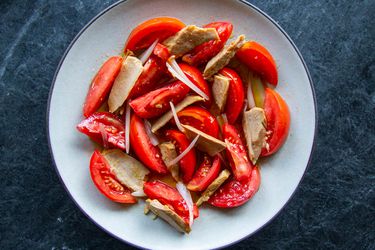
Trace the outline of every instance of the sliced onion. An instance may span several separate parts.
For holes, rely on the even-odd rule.
[[[255,107],[255,102],[252,89],[252,82],[251,82],[253,79],[252,74],[249,70],[247,80],[247,104],[249,108],[250,109],[254,107]]]
[[[150,47],[139,56],[139,58],[142,63],[143,66],[145,63],[148,59],[152,53],[158,42],[158,39],[156,39],[150,46]]]
[[[105,129],[103,124],[99,124],[99,130],[102,137],[103,144],[104,148],[108,148],[109,146],[107,139],[108,139],[108,134],[106,130]]]
[[[169,58],[166,64],[167,67],[170,73],[179,80],[185,84],[191,89],[206,100],[207,100],[210,98],[201,90],[192,82],[191,82],[188,78],[183,72],[177,63],[174,57],[175,56],[173,56]]]
[[[132,196],[137,197],[146,197],[146,195],[142,189],[135,191],[131,193]]]
[[[169,102],[173,116],[176,124],[179,130],[182,132],[184,131],[184,129],[181,124],[178,117],[177,112],[176,112],[174,104],[171,102]]]
[[[159,140],[158,139],[155,135],[156,134],[152,133],[151,129],[151,125],[149,121],[145,119],[144,123],[146,131],[147,134],[150,139],[152,145],[157,146],[159,144]]]
[[[193,206],[194,206],[192,198],[190,193],[184,184],[180,182],[177,182],[176,187],[179,192],[187,204],[189,211],[189,226],[191,227],[193,223]]]
[[[199,135],[197,135],[187,148],[180,154],[174,159],[166,163],[167,167],[169,167],[177,163],[192,149],[195,145],[199,138]]]
[[[130,116],[131,112],[130,105],[129,106],[130,99],[126,104],[125,122],[125,145],[126,153],[128,153],[129,155],[130,149],[130,138],[129,140],[130,134]]]

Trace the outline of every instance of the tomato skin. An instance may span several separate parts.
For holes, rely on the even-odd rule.
[[[160,58],[164,61],[164,66],[165,64],[165,62],[169,59],[170,55],[170,53],[167,47],[160,43],[157,43],[157,44],[154,49],[153,52],[154,55]]]
[[[110,167],[105,159],[98,150],[95,150],[91,158],[90,163],[90,174],[93,181],[95,185],[102,194],[111,200],[115,202],[122,203],[135,203],[137,202],[136,198],[131,195],[131,191],[126,187],[121,184],[117,179],[115,175],[110,171]]]
[[[260,173],[258,168],[256,165],[251,172],[251,177],[242,181],[237,181],[239,180],[232,179],[227,182],[221,187],[212,195],[208,201],[208,203],[216,207],[227,208],[231,208],[241,206],[252,198],[258,190],[260,185],[261,179]]]
[[[214,22],[208,24],[203,27],[206,28],[214,28],[217,30],[220,40],[212,40],[202,44],[196,47],[193,51],[188,54],[183,56],[182,60],[187,63],[191,65],[200,65],[209,61],[213,57],[222,49],[232,33],[233,27],[232,23],[226,22]]]
[[[228,91],[228,95],[225,107],[225,112],[228,119],[228,122],[231,124],[235,123],[238,117],[243,109],[244,98],[245,94],[244,93],[244,89],[242,81],[240,77],[234,70],[227,68],[223,68],[223,69],[219,71],[219,73],[226,77],[230,78],[230,83]]]
[[[168,172],[167,168],[162,159],[161,154],[159,148],[153,145],[152,144],[147,134],[143,120],[139,117],[137,115],[133,114],[131,118],[130,127],[130,140],[131,146],[138,157],[145,165],[147,167],[151,170],[158,173],[162,174],[166,174]]]
[[[187,187],[189,190],[199,192],[203,191],[216,179],[219,174],[221,167],[221,162],[219,157],[215,155],[213,162],[211,162],[211,159],[207,156],[206,155],[203,161],[198,169],[194,175],[193,179],[188,183]]]
[[[181,69],[185,74],[188,78],[191,81],[201,90],[209,97],[209,99],[204,101],[204,105],[209,108],[212,102],[212,97],[211,90],[206,81],[203,77],[202,73],[196,68],[187,64],[183,63],[179,63],[178,65],[179,65]]]
[[[157,38],[161,43],[165,39],[181,30],[186,25],[178,19],[170,17],[159,17],[150,19],[140,24],[134,29],[133,29],[128,38],[126,42],[124,51],[128,50],[135,51],[139,49],[143,49],[149,47]]]
[[[201,131],[214,137],[217,138],[219,137],[219,127],[218,123],[216,119],[210,112],[203,108],[195,106],[189,106],[178,112],[177,115],[181,123],[186,125],[190,125]]]
[[[120,71],[123,59],[119,56],[113,56],[108,59],[101,67],[92,81],[92,82],[83,107],[83,113],[85,117],[89,117],[92,114],[99,109],[99,108],[103,103],[108,95],[115,80]]]
[[[183,198],[176,188],[171,187],[163,182],[156,180],[158,181],[144,182],[144,193],[151,199],[156,199],[164,205],[168,205],[171,208],[189,224],[189,210],[185,200]],[[196,219],[199,215],[199,211],[196,205],[194,204],[193,214]]]
[[[181,174],[182,179],[184,183],[186,183],[190,181],[193,176],[195,170],[196,162],[196,153],[194,148],[192,148],[180,161],[179,163]],[[168,139],[172,140],[172,141],[175,145],[178,154],[180,154],[190,145],[190,141],[189,140],[184,133],[181,132],[176,130],[167,130],[165,134]]]
[[[226,150],[228,158],[230,161],[230,165],[236,180],[242,181],[250,178],[253,166],[252,165],[248,158],[246,150],[245,145],[242,140],[240,135],[235,127],[227,123],[223,125],[223,132],[222,130],[224,140],[227,144],[227,148]]]
[[[174,105],[183,100],[188,93],[190,89],[185,84],[180,81],[176,81],[162,88],[157,89],[139,97],[133,100],[129,103],[132,108],[137,115],[145,119],[157,117],[170,110],[170,106],[169,102],[172,101]]]
[[[123,122],[115,115],[109,112],[96,112],[87,118],[77,125],[77,130],[89,136],[93,140],[99,144],[106,147],[116,147],[125,150],[125,127]],[[106,135],[102,135],[104,129]],[[105,141],[102,140],[106,137]]]
[[[262,149],[261,156],[267,156],[273,154],[278,151],[285,141],[288,135],[290,126],[290,115],[288,107],[286,103],[280,95],[274,90],[270,88],[266,88],[265,93],[265,100],[264,109],[267,122],[267,131],[271,132],[268,137],[267,142],[269,145],[269,151],[265,148]]]
[[[145,64],[142,72],[134,86],[131,91],[129,95],[130,98],[136,98],[147,93],[156,88],[162,83],[163,78],[167,76],[167,70],[166,66],[165,61],[159,58],[154,55],[151,55]]]
[[[275,86],[277,85],[278,81],[278,74],[275,61],[271,54],[265,47],[258,43],[254,41],[247,41],[243,46],[236,54],[237,58],[251,69],[261,75],[266,81]]]

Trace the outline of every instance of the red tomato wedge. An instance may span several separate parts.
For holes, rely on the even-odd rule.
[[[99,108],[103,103],[108,95],[115,80],[120,71],[123,59],[119,56],[113,56],[106,61],[99,70],[94,78],[92,82],[83,107],[83,113],[85,117],[89,116],[99,109]]]
[[[193,179],[188,183],[187,187],[189,190],[199,192],[203,191],[216,179],[219,174],[221,167],[221,162],[219,157],[217,156],[216,155],[212,163],[211,159],[207,156],[205,156],[203,161],[198,169],[194,175]]]
[[[243,63],[248,66],[250,70],[254,71],[263,77],[264,80],[273,85],[276,86],[278,82],[278,75],[275,61],[274,59],[267,49],[260,44],[254,41],[250,41],[245,43],[241,49],[236,53],[237,58]]]
[[[265,99],[264,108],[265,114],[267,121],[267,131],[271,131],[267,141],[269,145],[269,150],[263,148],[261,155],[266,156],[270,155],[278,151],[285,141],[288,135],[290,124],[290,115],[288,107],[286,103],[280,95],[276,91],[266,87],[265,94]]]
[[[156,199],[164,205],[168,205],[172,209],[188,223],[189,223],[189,210],[186,202],[176,188],[174,188],[160,181],[153,181],[144,183],[144,193],[151,199]],[[193,214],[196,219],[199,215],[199,211],[196,205],[194,204]]]
[[[158,147],[153,145],[150,140],[147,134],[145,126],[143,120],[134,114],[131,118],[130,127],[130,143],[132,148],[140,161],[141,161],[150,169],[157,173],[164,174],[168,172],[167,168],[162,159],[160,151]]]
[[[181,175],[183,182],[186,183],[190,181],[194,173],[196,164],[196,155],[195,150],[193,147],[180,161],[179,163]],[[177,150],[177,153],[180,154],[190,145],[190,141],[189,140],[184,133],[181,132],[176,130],[167,130],[165,134],[168,139],[172,140]]]
[[[129,103],[132,108],[137,115],[145,119],[157,117],[170,110],[170,101],[174,104],[176,104],[182,100],[189,93],[190,88],[180,81],[176,81],[162,88],[157,89],[137,98]]]
[[[154,55],[151,55],[145,64],[142,72],[131,91],[129,98],[136,98],[149,92],[160,86],[163,82],[163,78],[167,77],[167,73],[166,65],[165,61]]]
[[[242,181],[237,181],[239,180],[232,179],[227,182],[214,193],[208,201],[208,203],[216,207],[226,208],[230,208],[237,207],[242,205],[251,199],[258,190],[260,185],[261,178],[259,170],[256,165],[251,172],[251,177]]]
[[[209,99],[204,101],[205,106],[208,107],[211,105],[212,101],[212,96],[210,88],[208,85],[201,72],[196,68],[187,64],[181,63],[177,64],[179,65],[181,69],[188,78],[191,81],[201,90],[209,97]]]
[[[154,49],[153,52],[153,54],[160,58],[165,62],[169,59],[170,55],[170,53],[167,47],[160,43],[157,43],[157,44]]]
[[[203,108],[195,106],[189,106],[178,112],[177,115],[181,123],[183,124],[192,126],[199,130],[203,131],[205,133],[217,138],[219,137],[219,125],[216,119],[210,112]],[[174,122],[173,119],[172,122]]]
[[[214,28],[217,30],[220,40],[212,40],[202,44],[198,46],[194,49],[190,53],[183,56],[182,60],[187,63],[191,65],[200,65],[209,61],[213,57],[222,49],[232,33],[233,27],[232,23],[226,22],[214,22],[208,24],[203,27],[206,28]]]
[[[116,147],[125,150],[125,129],[124,122],[120,120],[117,116],[109,112],[96,112],[83,121],[77,125],[77,129],[88,136],[93,140],[103,146],[107,148]]]
[[[227,148],[226,150],[228,158],[230,162],[230,165],[236,180],[240,180],[241,181],[250,178],[251,172],[253,167],[251,163],[248,158],[244,143],[243,142],[240,135],[235,127],[227,123],[223,125],[223,131],[222,131],[224,139],[227,144]]]
[[[242,81],[239,75],[233,70],[228,68],[223,68],[219,73],[226,77],[230,78],[230,83],[228,93],[225,109],[225,112],[228,119],[228,122],[231,124],[235,123],[235,122],[243,109],[244,99],[245,94],[244,93],[244,89]]]
[[[141,49],[148,48],[157,38],[161,43],[165,39],[172,35],[176,33],[180,30],[186,26],[178,19],[170,17],[158,17],[156,18],[150,19],[140,24],[134,29],[133,29],[128,38],[125,45],[125,52],[128,48],[128,50],[135,51]]]
[[[131,195],[131,191],[125,186],[124,186],[119,182],[114,174],[110,171],[110,167],[105,159],[98,150],[95,150],[91,158],[90,163],[90,171],[91,177],[94,183],[100,192],[105,196],[111,200],[116,202],[123,203],[135,203],[137,202],[136,198]]]

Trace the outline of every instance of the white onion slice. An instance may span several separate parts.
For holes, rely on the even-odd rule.
[[[176,187],[179,192],[183,198],[186,202],[189,210],[189,226],[191,227],[193,223],[193,206],[194,206],[192,198],[190,193],[184,184],[180,182],[177,182]]]
[[[146,197],[146,195],[142,189],[135,191],[131,193],[132,196],[137,197]]]
[[[158,42],[158,39],[156,39],[150,46],[150,47],[139,56],[139,58],[142,63],[143,66],[145,63],[148,59],[152,53]]]
[[[253,79],[252,74],[249,70],[247,80],[247,104],[249,108],[250,109],[254,107],[255,107],[255,102],[252,89],[252,83]]]
[[[109,146],[107,139],[108,138],[108,134],[106,130],[105,129],[103,124],[99,124],[99,130],[102,137],[103,144],[104,148],[108,148]]]
[[[159,144],[159,140],[158,139],[155,135],[156,134],[152,133],[151,129],[151,125],[149,121],[145,119],[144,123],[146,131],[147,134],[150,139],[151,143],[153,146],[157,146]]]
[[[130,138],[129,140],[130,134],[130,116],[131,112],[130,105],[129,106],[130,99],[126,104],[125,122],[125,145],[126,153],[129,154],[130,148]]]
[[[174,104],[170,101],[169,103],[171,108],[172,113],[176,124],[179,130],[182,132],[184,131],[184,129],[181,124],[178,117]]]
[[[199,138],[199,136],[198,134],[185,150],[174,159],[166,163],[167,167],[169,167],[177,163],[192,149],[195,145]]]
[[[183,72],[177,63],[174,57],[175,56],[173,56],[169,58],[166,64],[167,67],[170,73],[179,80],[185,84],[191,89],[206,100],[207,100],[210,98],[201,90],[192,82],[191,82]]]

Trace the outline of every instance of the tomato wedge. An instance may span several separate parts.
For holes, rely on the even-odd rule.
[[[161,43],[165,39],[172,35],[176,33],[180,30],[186,26],[178,19],[170,17],[158,17],[156,18],[150,19],[140,24],[134,29],[133,29],[128,38],[125,45],[125,51],[128,50],[135,51],[139,49],[143,49],[149,47],[157,38]]]
[[[228,158],[230,161],[230,165],[234,175],[236,179],[241,181],[250,178],[251,172],[253,167],[250,161],[249,161],[245,147],[240,135],[235,127],[227,123],[223,125],[223,135],[224,139],[227,144],[227,148],[226,150]]]
[[[269,151],[265,147],[262,151],[261,155],[266,156],[270,155],[278,151],[285,141],[287,137],[289,131],[290,123],[290,115],[288,107],[286,103],[280,95],[274,90],[270,88],[266,88],[265,93],[265,99],[264,108],[265,114],[267,121],[267,131],[270,131],[270,134],[267,139],[267,142],[269,146]]]
[[[241,49],[236,53],[237,58],[243,63],[249,67],[249,69],[254,71],[262,76],[266,81],[275,86],[277,85],[278,81],[278,74],[275,61],[274,59],[268,50],[260,44],[254,41],[250,41],[245,43]]]
[[[256,165],[251,172],[251,178],[246,179],[242,181],[240,181],[233,179],[230,180],[217,190],[211,197],[208,201],[208,203],[216,207],[226,208],[230,208],[237,207],[242,205],[252,198],[259,188],[260,184],[261,178],[259,170]]]
[[[181,63],[177,64],[179,65],[181,69],[188,78],[191,81],[201,90],[207,95],[209,99],[204,101],[204,105],[209,108],[212,102],[212,96],[210,88],[208,85],[201,72],[196,68],[187,64]]]
[[[204,26],[204,28],[215,28],[218,33],[220,40],[212,40],[202,44],[198,46],[192,51],[190,53],[183,56],[182,60],[186,62],[191,65],[200,65],[209,61],[213,57],[222,49],[232,33],[233,27],[232,23],[226,22],[213,22]]]
[[[162,88],[157,89],[137,98],[129,103],[132,108],[137,115],[145,119],[157,117],[161,115],[170,109],[170,101],[175,104],[181,101],[189,92],[190,88],[180,81],[176,81]]]
[[[198,169],[194,175],[193,179],[188,183],[187,188],[192,191],[200,192],[205,190],[215,179],[219,174],[221,167],[221,162],[219,157],[215,156],[213,163],[210,158],[211,157],[205,156],[203,161]]]
[[[112,147],[116,147],[125,150],[125,127],[123,122],[115,115],[109,112],[96,112],[83,121],[77,125],[77,129],[88,136],[93,140],[99,144],[107,148]]]
[[[167,47],[160,43],[157,43],[157,44],[154,49],[153,52],[153,54],[160,58],[165,62],[169,59],[170,55],[170,53]]]
[[[167,168],[162,159],[161,154],[159,148],[155,146],[151,143],[150,139],[147,134],[145,126],[143,120],[136,115],[134,113],[131,118],[130,127],[130,140],[131,146],[138,157],[147,167],[157,173],[164,174],[168,172]]]
[[[210,112],[203,108],[195,106],[189,106],[178,112],[177,115],[181,123],[183,124],[192,126],[204,132],[205,133],[217,138],[219,137],[219,127],[218,123],[216,119]],[[174,122],[173,119],[172,122]]]
[[[242,81],[239,75],[233,70],[228,68],[223,68],[219,73],[226,77],[230,78],[230,82],[227,99],[225,107],[225,112],[228,119],[228,122],[231,124],[235,123],[235,122],[243,109],[244,99],[244,89]]]
[[[90,171],[91,177],[94,183],[100,192],[105,196],[111,200],[116,202],[123,203],[135,203],[137,202],[136,198],[131,195],[131,191],[125,186],[124,186],[119,182],[114,174],[110,171],[110,167],[105,159],[98,150],[95,150],[91,158],[90,163]]]
[[[194,173],[196,164],[196,155],[195,150],[193,147],[180,161],[179,163],[181,175],[181,177],[184,183],[186,183],[190,181]],[[166,137],[171,140],[174,144],[177,150],[178,154],[182,153],[190,144],[189,140],[184,133],[181,132],[176,130],[167,130],[166,133]]]
[[[153,181],[144,183],[144,193],[151,199],[156,199],[164,205],[168,205],[172,209],[188,223],[189,223],[189,210],[186,202],[176,188],[174,188],[161,181]],[[196,205],[194,204],[193,214],[196,219],[199,215],[199,211]]]
[[[99,109],[99,108],[103,103],[108,95],[115,80],[120,71],[123,59],[119,56],[113,56],[106,61],[101,67],[92,81],[89,91],[86,97],[85,103],[83,107],[83,113],[85,117],[89,116]]]

